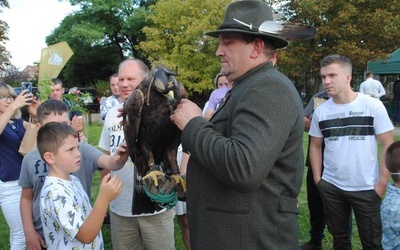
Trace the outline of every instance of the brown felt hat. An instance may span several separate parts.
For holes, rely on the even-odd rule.
[[[262,34],[259,30],[259,28],[265,21],[273,21],[273,13],[271,7],[264,2],[259,1],[255,0],[249,0],[245,1],[239,1],[231,3],[227,8],[224,19],[218,30],[205,33],[207,35],[214,37],[218,37],[222,33],[229,33],[234,32],[247,34],[252,35],[256,37],[265,38],[270,41],[275,48],[282,48],[288,46],[288,41],[278,35],[264,32]]]

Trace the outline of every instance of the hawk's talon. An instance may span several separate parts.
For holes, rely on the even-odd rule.
[[[178,196],[182,198],[185,197],[186,197],[186,190],[187,192],[186,182],[180,174],[175,174],[170,176],[172,177],[170,178],[174,179],[175,182],[177,186],[177,190]],[[180,188],[179,188],[178,184],[179,185],[180,183]]]
[[[151,179],[153,181],[154,185],[154,186],[158,187],[158,183],[157,176],[164,176],[165,174],[157,170],[152,170],[154,171],[151,171],[142,178],[142,181],[144,181],[148,179]]]

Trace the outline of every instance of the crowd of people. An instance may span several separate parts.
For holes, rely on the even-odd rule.
[[[288,41],[279,35],[258,30],[267,21],[273,21],[273,11],[265,2],[244,0],[231,3],[227,8],[223,21],[219,28],[205,34],[219,40],[216,55],[221,61],[221,68],[214,80],[215,89],[210,96],[208,105],[202,109],[189,99],[182,99],[169,118],[182,132],[179,154],[181,175],[186,175],[187,187],[186,201],[179,201],[174,209],[158,206],[141,213],[134,213],[132,189],[141,180],[129,155],[120,113],[124,102],[149,73],[148,65],[137,59],[127,59],[121,62],[116,73],[109,78],[112,95],[102,101],[100,109],[103,126],[98,146],[102,151],[79,139],[83,121],[71,113],[67,101],[62,98],[63,88],[61,80],[55,79],[49,100],[42,103],[24,89],[18,96],[9,85],[0,83],[0,205],[10,230],[10,249],[105,249],[101,228],[109,211],[112,249],[175,249],[174,219],[175,215],[181,228],[183,241],[187,249],[322,249],[326,227],[333,238],[333,249],[351,249],[353,213],[363,249],[397,249],[400,245],[399,210],[400,182],[400,143],[394,142],[393,125],[383,104],[379,99],[385,92],[369,71],[358,93],[351,88],[352,66],[350,59],[342,55],[329,55],[321,59],[320,70],[324,90],[312,97],[304,111],[302,101],[293,83],[275,67],[277,50],[288,46]],[[298,198],[303,179],[304,159],[307,167],[307,198],[310,217],[310,241],[299,247]],[[20,109],[25,106],[38,127],[37,148],[23,156],[18,152],[28,123],[21,118]],[[101,183],[97,197],[91,196],[93,174],[101,169]],[[303,134],[305,130],[309,136],[307,157],[303,156]],[[388,184],[390,175],[395,183]],[[378,155],[378,142],[382,147]]]

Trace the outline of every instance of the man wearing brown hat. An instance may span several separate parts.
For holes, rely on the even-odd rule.
[[[272,9],[262,1],[240,1],[229,4],[223,22],[218,30],[206,34],[219,39],[219,45],[216,54],[221,60],[221,73],[234,84],[209,122],[201,117],[202,111],[197,105],[184,98],[171,116],[172,121],[182,130],[182,143],[184,151],[191,154],[187,172],[188,189],[187,200],[190,233],[192,249],[298,249],[298,215],[297,198],[301,187],[303,172],[303,153],[302,149],[303,127],[302,103],[294,85],[288,78],[274,68],[272,63],[276,49],[286,47],[288,42],[278,35],[261,31],[260,26],[266,21],[272,21]]]

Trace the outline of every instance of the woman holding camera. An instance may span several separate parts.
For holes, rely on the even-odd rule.
[[[18,151],[25,132],[25,128],[29,124],[21,118],[20,108],[29,104],[29,111],[33,111],[33,107],[37,105],[36,101],[33,101],[33,95],[24,90],[17,96],[12,87],[6,84],[0,84],[0,172],[0,205],[5,218],[10,229],[10,245],[12,250],[17,249],[26,249],[23,227],[20,212],[21,187],[18,185],[18,181],[23,157]]]

